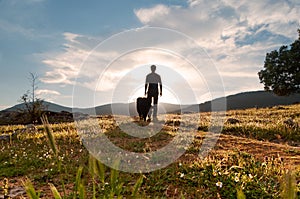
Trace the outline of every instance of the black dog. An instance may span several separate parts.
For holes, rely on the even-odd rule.
[[[148,114],[149,116],[149,111],[151,107],[151,100],[147,98],[146,98],[141,97],[137,98],[137,111],[139,115],[140,119],[144,119],[145,122]]]

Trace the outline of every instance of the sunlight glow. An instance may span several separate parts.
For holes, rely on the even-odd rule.
[[[181,104],[181,102],[177,95],[176,95],[174,91],[173,91],[167,87],[163,87],[163,90],[161,98],[159,95],[158,103],[162,102],[165,103],[177,104]],[[128,103],[135,102],[138,97],[147,97],[144,94],[144,87],[139,87],[131,93],[128,97]]]

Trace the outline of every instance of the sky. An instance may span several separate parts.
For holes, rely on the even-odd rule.
[[[115,102],[129,102],[144,94],[145,77],[150,71],[150,65],[155,64],[163,82],[163,95],[159,101],[185,104],[206,101],[216,97],[250,91],[263,90],[263,86],[259,81],[257,73],[262,69],[266,53],[276,49],[283,45],[288,45],[298,38],[297,30],[300,26],[300,2],[296,0],[266,0],[262,1],[234,0],[103,0],[78,1],[43,0],[0,0],[0,110],[14,105],[20,102],[20,97],[30,89],[29,72],[37,74],[39,78],[36,92],[39,98],[65,106],[87,107]]]

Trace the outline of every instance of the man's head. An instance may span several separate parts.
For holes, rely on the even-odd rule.
[[[156,68],[156,66],[155,65],[151,65],[151,71],[154,72],[155,72]]]

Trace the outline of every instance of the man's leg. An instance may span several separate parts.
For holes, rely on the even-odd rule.
[[[152,104],[152,96],[148,95],[147,97],[150,103],[150,108],[148,114],[149,119],[151,119],[152,113],[153,115]]]
[[[158,110],[157,106],[158,100],[158,95],[153,97],[154,99],[153,114],[153,120],[157,120],[157,108]]]

